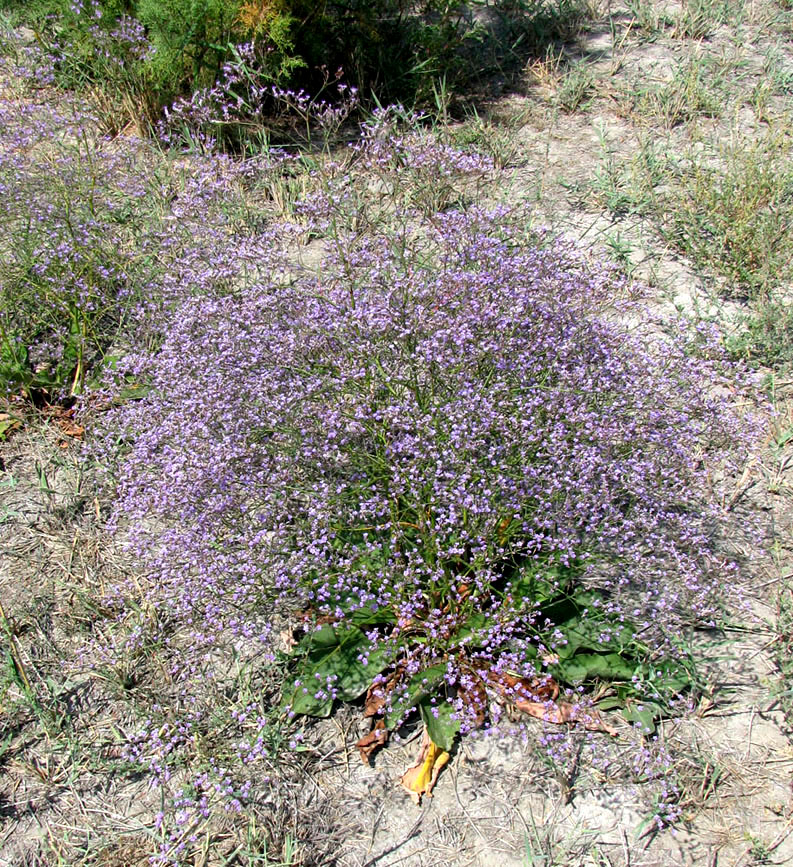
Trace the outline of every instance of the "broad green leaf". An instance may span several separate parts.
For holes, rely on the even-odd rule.
[[[397,619],[393,611],[389,608],[379,608],[375,610],[368,608],[364,608],[355,611],[349,615],[349,622],[357,626],[366,626],[395,624]]]
[[[588,606],[581,597],[574,597],[566,595],[557,595],[541,606],[540,617],[548,620],[560,628],[565,633],[565,625],[580,619],[582,610]]]
[[[653,702],[641,701],[637,700],[626,705],[622,710],[622,714],[628,722],[640,724],[643,732],[651,734],[655,732],[656,728],[656,720],[664,714],[663,708],[659,705]]]
[[[604,711],[615,710],[617,709],[622,710],[625,705],[625,699],[618,696],[610,696],[597,701],[597,709]]]
[[[407,685],[396,692],[391,708],[385,715],[386,726],[390,729],[423,699],[435,692],[442,681],[447,669],[446,663],[439,663],[428,667],[419,672],[411,678]]]
[[[292,692],[288,694],[283,703],[284,707],[288,707],[294,714],[321,717],[326,717],[330,715],[333,705],[333,698],[317,698],[316,694],[321,686],[318,681],[312,683],[301,676],[299,685],[295,686]]]
[[[455,710],[445,699],[439,699],[437,704],[433,705],[428,696],[419,702],[419,709],[431,740],[445,751],[449,752],[460,729],[460,721],[451,717]]]
[[[488,625],[489,621],[485,614],[478,612],[474,612],[458,629],[451,640],[452,643],[457,644],[470,637],[481,633],[484,628]]]
[[[662,694],[669,695],[674,695],[692,686],[693,681],[691,675],[684,665],[675,661],[667,661],[646,666],[646,669],[642,672],[643,678]]]
[[[17,419],[13,418],[0,420],[0,440],[4,439],[6,433],[14,428],[18,423]]]
[[[545,568],[539,567],[535,563],[531,563],[528,567],[524,567],[510,585],[510,591],[515,597],[527,600],[532,603],[542,603],[566,599],[563,592],[572,582],[580,570],[575,567],[550,566]]]
[[[538,581],[535,576],[520,576],[510,584],[510,590],[514,598],[525,600],[531,603],[543,603],[552,599],[554,595],[549,587],[542,582]]]
[[[635,666],[624,659],[618,654],[578,653],[568,659],[563,660],[555,667],[559,674],[561,680],[572,683],[576,683],[593,678],[599,678],[605,680],[629,680],[634,676]]]
[[[303,638],[300,646],[307,652],[299,665],[298,678],[301,683],[289,696],[288,702],[295,713],[316,716],[327,716],[332,711],[333,699],[323,697],[329,683],[339,700],[352,700],[364,693],[375,677],[387,664],[391,655],[389,650],[382,646],[372,649],[370,639],[357,627],[341,630],[327,625]],[[366,665],[359,657],[368,650]],[[319,698],[315,697],[318,692],[323,695]]]
[[[120,389],[113,399],[113,403],[117,405],[126,401],[139,400],[145,398],[151,391],[151,385],[144,383],[133,382]]]
[[[349,648],[350,652],[344,652],[345,660],[341,668],[336,667],[335,672],[339,677],[337,684],[337,695],[340,700],[349,701],[356,699],[366,691],[374,679],[389,663],[392,655],[390,650],[380,646],[373,649],[367,639],[370,648],[366,656],[367,660],[366,665],[357,658],[362,649],[361,644],[354,648]]]
[[[776,440],[776,447],[781,448],[787,444],[793,437],[793,426],[784,431],[779,434]]]
[[[555,647],[555,651],[560,658],[565,659],[571,657],[580,649],[601,652],[607,650],[622,651],[631,640],[631,630],[624,626],[614,626],[598,618],[580,615],[560,626],[567,640],[566,644]],[[604,637],[604,633],[609,633],[609,637]]]

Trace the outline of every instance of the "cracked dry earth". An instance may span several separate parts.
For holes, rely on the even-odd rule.
[[[705,698],[683,718],[665,722],[658,732],[671,758],[667,776],[679,788],[682,818],[676,827],[659,829],[650,820],[659,783],[640,780],[631,771],[631,756],[639,747],[637,733],[624,723],[608,746],[608,760],[593,767],[582,762],[560,770],[544,761],[538,743],[542,727],[523,739],[472,737],[456,748],[431,797],[415,808],[398,782],[418,751],[417,731],[405,731],[364,767],[353,745],[366,728],[358,710],[344,708],[331,720],[306,725],[306,761],[282,823],[326,835],[333,842],[303,862],[354,867],[434,867],[438,865],[519,867],[749,867],[754,864],[793,864],[793,748],[786,729],[776,651],[780,641],[779,598],[786,592],[793,535],[791,499],[793,444],[774,445],[793,422],[793,380],[777,382],[776,415],[768,417],[768,441],[742,475],[725,484],[724,504],[732,551],[743,563],[741,586],[727,588],[731,607],[724,628],[694,637],[704,656]],[[489,185],[495,199],[531,203],[538,223],[569,235],[597,255],[609,255],[621,241],[625,265],[636,278],[650,284],[660,310],[712,311],[729,331],[736,304],[715,304],[709,283],[686,258],[660,238],[644,215],[611,212],[602,201],[603,167],[628,165],[648,137],[674,152],[688,146],[693,124],[660,124],[635,108],[632,97],[639,85],[664,84],[693,53],[731,59],[734,88],[763,73],[762,56],[773,45],[793,72],[790,24],[773,2],[742,5],[741,20],[717,24],[706,38],[679,38],[670,26],[642,39],[636,5],[604,11],[567,51],[570,58],[587,64],[597,81],[585,104],[567,113],[558,107],[559,81],[548,68],[528,67],[524,90],[496,99],[481,112],[507,140],[509,153]],[[128,704],[107,696],[92,679],[63,685],[80,721],[71,742],[52,751],[47,731],[35,731],[33,718],[17,718],[3,736],[9,751],[0,771],[0,866],[74,863],[51,854],[40,856],[42,839],[51,841],[47,853],[67,852],[69,838],[93,833],[114,843],[97,847],[89,863],[111,867],[147,862],[147,837],[160,802],[142,780],[108,778],[99,759],[118,752],[118,733],[133,725]],[[19,618],[18,642],[33,671],[45,673],[43,644],[57,645],[60,654],[74,653],[79,638],[64,626],[78,595],[131,568],[115,560],[101,538],[101,503],[84,498],[77,444],[63,437],[53,422],[44,420],[0,442],[3,465],[0,531],[0,601]],[[736,125],[749,136],[763,126],[737,97],[729,117],[694,119],[693,133],[730,137]],[[644,5],[674,22],[687,7]],[[196,864],[231,863],[208,851]],[[746,522],[760,527],[763,542],[741,530]],[[777,110],[787,112],[791,93],[779,93]]]

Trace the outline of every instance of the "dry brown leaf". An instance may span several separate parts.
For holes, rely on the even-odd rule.
[[[476,678],[470,686],[458,686],[457,693],[467,711],[470,715],[471,720],[475,723],[476,727],[480,726],[484,723],[487,711],[488,702],[486,689],[481,679],[477,675],[472,675]]]
[[[356,744],[364,764],[369,765],[371,754],[386,743],[388,738],[388,732],[385,725],[385,720],[381,718],[377,720],[369,733],[360,738]]]
[[[472,589],[472,584],[462,583],[453,588],[456,594],[458,602],[464,601],[470,596]],[[444,625],[444,629],[445,637],[449,637],[458,627],[461,623],[455,618],[449,618]],[[452,609],[451,601],[442,608],[443,614],[450,614]]]
[[[387,684],[383,684],[377,683],[370,686],[367,691],[363,712],[365,717],[371,717],[378,713],[384,706],[387,693]]]
[[[407,790],[415,804],[420,806],[422,794],[431,797],[431,793],[440,772],[449,760],[449,753],[443,750],[431,740],[425,728],[417,762],[403,774],[400,781],[401,785]]]
[[[278,631],[279,637],[283,647],[287,653],[291,652],[299,643],[294,634],[294,630],[290,628]]]
[[[617,736],[618,731],[603,719],[600,713],[596,710],[588,709],[574,711],[573,706],[561,703],[570,709],[569,713],[575,712],[575,716],[571,717],[569,721],[583,725],[587,731],[603,732],[612,736]]]
[[[82,426],[77,424],[68,417],[61,417],[58,421],[62,433],[70,437],[78,438],[82,437],[85,432],[85,428]]]
[[[486,673],[487,680],[499,693],[506,700],[519,710],[534,718],[553,724],[582,724],[587,730],[605,732],[615,737],[617,730],[606,723],[596,710],[584,710],[570,703],[557,701],[559,694],[559,685],[550,678],[540,680],[516,677],[510,674],[490,671]]]
[[[82,437],[85,432],[85,428],[74,421],[74,408],[66,408],[56,405],[49,405],[43,408],[44,414],[56,419],[61,432],[66,436],[76,438]]]
[[[555,701],[559,695],[559,686],[552,678],[532,679],[517,676],[504,672],[487,671],[485,675],[488,681],[502,696],[517,706],[518,702],[541,703]]]
[[[550,723],[559,724],[576,721],[571,716],[570,711],[552,703],[536,702],[517,700],[512,700],[512,704],[520,711],[530,716]]]
[[[305,624],[313,624],[318,626],[322,626],[332,624],[338,619],[333,616],[328,614],[318,614],[314,608],[309,605],[297,615]]]
[[[586,730],[604,732],[613,736],[617,736],[617,730],[605,722],[597,711],[591,710],[584,710],[567,702],[559,702],[550,709],[544,704],[533,704],[532,709],[523,705],[532,703],[515,702],[516,707],[532,716],[542,719],[548,722],[559,724],[568,723],[583,725]]]
[[[387,699],[391,694],[404,676],[405,670],[404,665],[399,665],[389,676],[384,684],[378,683],[372,684],[367,691],[364,707],[364,716],[369,717],[373,716],[381,711],[385,705]]]

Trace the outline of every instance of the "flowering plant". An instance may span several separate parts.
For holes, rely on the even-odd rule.
[[[435,743],[447,749],[457,731],[499,720],[491,696],[544,719],[605,728],[578,692],[571,702],[559,702],[560,688],[596,679],[613,682],[610,703],[646,729],[691,678],[681,649],[689,625],[714,618],[717,600],[716,570],[731,569],[718,557],[712,539],[702,446],[717,456],[746,444],[747,434],[723,398],[702,387],[703,379],[719,382],[718,364],[689,358],[685,335],[661,339],[635,323],[641,308],[618,299],[623,288],[610,269],[588,262],[570,246],[526,237],[513,214],[475,209],[435,214],[420,224],[409,211],[363,236],[337,218],[347,205],[342,178],[304,205],[301,228],[273,230],[262,247],[258,281],[243,292],[192,298],[179,311],[159,353],[147,362],[152,396],[124,410],[124,421],[134,438],[121,481],[123,512],[136,518],[136,538],[162,588],[166,607],[188,623],[201,649],[229,630],[247,641],[268,634],[266,610],[291,618],[296,640],[294,681],[285,688],[285,706],[294,714],[328,715],[335,701],[366,696],[365,709],[380,730],[395,727],[417,707]],[[290,272],[282,262],[291,237],[307,223],[328,239],[318,272]],[[153,534],[151,517],[167,522]]]
[[[150,193],[154,185],[146,144],[138,139],[124,139],[124,148],[95,132],[96,117],[83,102],[64,97],[56,108],[31,101],[21,107],[14,98],[2,97],[0,103],[0,242],[5,252],[0,267],[0,391],[42,391],[51,396],[80,393],[92,370],[107,354],[134,301],[144,255],[136,242],[156,223]],[[0,71],[8,73],[11,60],[4,60]]]

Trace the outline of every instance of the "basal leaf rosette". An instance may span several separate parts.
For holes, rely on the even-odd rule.
[[[319,272],[263,281],[243,293],[186,302],[149,370],[152,392],[123,411],[134,435],[121,486],[124,511],[134,517],[139,548],[164,589],[170,613],[189,623],[203,649],[228,631],[251,640],[269,614],[289,618],[295,679],[284,688],[284,707],[293,714],[329,715],[335,702],[361,699],[374,728],[361,747],[364,756],[412,713],[420,713],[433,743],[447,751],[457,731],[491,723],[495,706],[506,703],[546,721],[610,728],[584,700],[564,701],[563,688],[597,680],[612,684],[600,694],[647,730],[692,676],[681,648],[688,628],[713,619],[726,565],[714,546],[707,466],[744,450],[749,434],[716,387],[726,380],[718,362],[688,357],[686,333],[663,336],[638,305],[621,301],[625,288],[608,268],[586,260],[568,244],[526,239],[508,213],[474,210],[436,215],[419,231],[411,220],[367,237],[339,231],[331,237]],[[167,533],[150,531],[154,516],[168,524]],[[332,190],[320,216],[324,227],[333,204]]]

